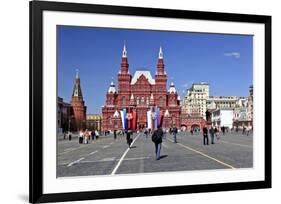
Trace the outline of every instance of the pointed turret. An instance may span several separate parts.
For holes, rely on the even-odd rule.
[[[168,91],[171,95],[171,93],[176,93],[177,92],[175,86],[173,82],[171,82],[170,87]]]
[[[119,113],[116,109],[113,115],[114,118],[119,118]]]
[[[113,77],[110,85],[110,86],[108,90],[108,93],[112,93],[115,94],[116,92],[115,83],[114,85],[113,79]]]
[[[160,46],[159,53],[159,57],[157,58],[162,59],[163,59],[163,55],[162,46]]]
[[[77,79],[81,78],[79,76],[79,71],[80,70],[76,69],[76,79]]]
[[[130,101],[130,88],[131,76],[129,73],[129,68],[128,59],[127,57],[128,55],[125,41],[124,44],[122,54],[122,58],[121,67],[118,76],[118,96],[119,100],[117,100],[118,105],[124,107],[125,105],[129,105]]]
[[[80,82],[79,70],[77,69],[76,71],[75,82],[73,90],[72,97],[76,97],[83,98],[82,93]]]
[[[128,69],[129,67],[127,55],[127,51],[125,41],[124,44],[122,53],[122,57],[121,70],[121,74],[128,74]]]
[[[126,44],[124,43],[122,55],[122,58],[127,58],[127,55]]]
[[[130,101],[130,105],[134,105],[135,103],[134,96],[135,95],[131,94]]]
[[[76,70],[75,81],[72,95],[71,104],[73,110],[74,120],[72,125],[72,129],[74,130],[78,130],[82,128],[82,129],[86,127],[86,122],[85,124],[86,118],[86,107],[83,98],[80,82],[79,70],[78,69]]]
[[[169,117],[170,115],[169,111],[168,110],[167,108],[164,114],[164,117]]]
[[[160,46],[159,51],[158,58],[157,69],[156,74],[159,75],[164,75],[165,73],[164,66],[163,55],[162,46]]]

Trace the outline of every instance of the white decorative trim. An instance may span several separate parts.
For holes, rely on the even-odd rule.
[[[147,79],[150,84],[155,85],[155,81],[152,77],[150,71],[143,70],[139,70],[137,71],[136,71],[132,79],[131,84],[131,85],[135,84],[142,74],[143,75],[144,75],[146,79]]]

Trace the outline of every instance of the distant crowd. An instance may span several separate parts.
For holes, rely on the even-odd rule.
[[[221,135],[225,135],[228,132],[238,132],[242,131],[242,135],[248,136],[253,129],[248,127],[243,126],[242,129],[237,127],[229,129],[230,128],[224,127],[209,126],[204,126],[201,130],[199,127],[190,129],[190,134],[192,135],[195,133],[202,133],[203,139],[203,145],[209,145],[209,140],[211,140],[210,143],[213,144],[215,143],[215,140],[219,140]],[[160,155],[162,139],[166,139],[166,134],[169,134],[173,136],[173,143],[177,143],[177,133],[181,131],[186,132],[186,130],[180,129],[178,130],[176,126],[168,128],[162,129],[162,127],[158,126],[157,129],[153,130],[149,128],[145,128],[140,130],[134,131],[138,133],[142,132],[146,138],[151,138],[155,146],[155,150],[156,160],[158,160],[161,158]],[[99,138],[100,134],[97,130],[80,129],[78,132],[78,140],[79,144],[87,144],[92,143]],[[118,135],[122,137],[126,136],[126,141],[130,149],[132,146],[133,141],[132,134],[135,132],[132,130],[116,130],[112,131],[104,131],[102,134],[106,136],[112,133],[115,141]],[[64,139],[72,140],[72,134],[69,130],[68,132],[64,133]]]

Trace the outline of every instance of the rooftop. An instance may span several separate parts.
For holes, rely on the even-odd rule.
[[[155,83],[155,81],[152,77],[150,71],[146,70],[137,70],[134,75],[132,79],[131,84],[135,84],[141,75],[142,75],[147,79],[150,84],[154,85]]]

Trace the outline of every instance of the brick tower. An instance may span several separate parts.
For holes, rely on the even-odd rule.
[[[158,57],[158,61],[157,66],[155,77],[155,91],[154,89],[155,97],[155,103],[159,105],[161,109],[165,109],[166,107],[167,96],[166,95],[167,89],[166,85],[167,81],[167,76],[164,67],[164,63],[163,56],[162,47],[160,46]]]
[[[78,70],[76,70],[76,74],[74,86],[72,95],[71,104],[73,111],[74,118],[73,119],[73,130],[85,129],[86,127],[86,107],[83,98],[80,82],[80,79]]]
[[[130,86],[131,76],[129,73],[128,69],[129,67],[127,55],[126,45],[124,44],[122,55],[121,69],[120,70],[118,76],[118,107],[123,108],[125,108],[130,102]]]

